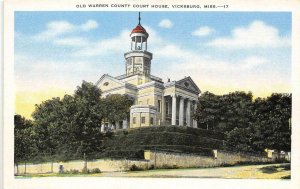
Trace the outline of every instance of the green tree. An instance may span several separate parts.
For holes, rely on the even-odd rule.
[[[77,87],[77,89],[75,92],[74,97],[76,104],[77,111],[74,115],[73,127],[77,127],[75,133],[75,139],[77,144],[77,148],[76,152],[77,156],[82,155],[92,157],[94,153],[101,151],[101,141],[102,137],[101,130],[101,122],[104,117],[105,113],[103,102],[101,99],[101,92],[99,88],[91,83],[83,81],[82,85]]]
[[[134,101],[133,99],[126,95],[114,94],[110,95],[109,95],[104,99],[105,109],[105,117],[109,122],[114,123],[126,119],[128,119],[130,111],[130,107],[133,105]]]
[[[37,148],[35,144],[36,136],[33,129],[33,124],[31,120],[26,119],[20,115],[15,115],[14,118],[14,152],[15,150],[14,159],[16,165],[18,170],[18,165],[21,161],[22,162],[26,163],[28,161],[37,154]]]
[[[61,144],[61,140],[63,137],[59,132],[61,131],[60,127],[62,123],[63,113],[62,115],[63,105],[59,97],[56,97],[45,101],[38,105],[36,105],[35,110],[32,115],[35,125],[34,129],[37,136],[37,145],[39,153],[40,154],[36,157],[40,160],[47,160],[47,158],[52,159],[56,149],[59,144]]]
[[[212,129],[225,132],[229,132],[235,128],[241,128],[249,126],[249,118],[250,112],[249,108],[252,102],[252,92],[247,93],[243,92],[235,92],[223,95],[215,95],[208,92],[204,92],[199,98],[197,109],[195,114],[195,118],[196,118],[201,128]]]
[[[292,94],[284,94],[274,93],[269,97],[265,99],[258,98],[254,101],[253,106],[252,115],[253,125],[256,131],[253,136],[257,139],[254,142],[256,149],[262,150],[266,148],[275,149],[279,151],[283,150],[286,151],[291,151],[291,130],[290,126],[291,112]]]
[[[219,122],[220,122],[220,118],[222,113],[221,111],[222,109],[221,105],[220,96],[214,94],[209,92],[204,92],[199,98],[196,112],[195,112],[194,116],[197,121],[200,128],[207,129],[214,129]]]
[[[32,115],[36,125],[36,130],[39,140],[38,144],[39,148],[39,152],[43,154],[42,156],[50,156],[51,159],[64,160],[79,158],[83,158],[86,154],[91,156],[95,151],[100,151],[101,137],[100,128],[103,117],[103,110],[102,101],[100,100],[101,92],[97,87],[90,83],[83,81],[82,85],[77,87],[74,96],[66,95],[62,99],[58,98],[53,98],[44,102],[36,107],[35,111]]]
[[[198,121],[201,128],[212,129],[219,131],[223,131],[227,137],[226,145],[227,149],[242,151],[262,152],[265,148],[269,148],[279,150],[290,151],[291,143],[291,130],[290,126],[291,114],[291,94],[281,94],[275,93],[264,99],[258,98],[253,101],[252,93],[236,92],[223,95],[215,95],[206,91],[200,96],[197,110],[196,111],[195,117]]]

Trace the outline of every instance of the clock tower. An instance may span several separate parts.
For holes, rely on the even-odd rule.
[[[139,22],[137,26],[133,29],[130,35],[131,41],[131,51],[128,52],[124,54],[125,59],[126,63],[126,76],[141,75],[148,77],[150,76],[151,68],[152,53],[148,52],[147,49],[147,40],[149,36],[146,30],[142,26],[140,22],[141,21],[140,14],[139,12]]]

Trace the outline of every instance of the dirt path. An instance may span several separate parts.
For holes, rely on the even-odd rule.
[[[273,179],[278,179],[290,176],[289,164],[269,164],[267,165],[260,165],[238,166],[231,167],[211,168],[185,169],[178,169],[160,170],[140,171],[134,172],[130,172],[102,173],[101,176],[116,177],[178,177],[201,178],[240,178]],[[96,175],[99,176],[101,175]]]

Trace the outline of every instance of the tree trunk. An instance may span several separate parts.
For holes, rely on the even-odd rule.
[[[24,174],[26,174],[26,161],[25,164],[25,169]]]
[[[19,174],[19,170],[18,163],[16,163],[17,173],[18,174]]]

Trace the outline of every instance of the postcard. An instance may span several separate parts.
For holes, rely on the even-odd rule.
[[[164,1],[109,1],[105,0],[91,1],[26,1],[15,0],[4,2],[4,130],[3,178],[4,188],[80,188],[84,185],[88,188],[102,187],[107,188],[154,188],[200,188],[295,188],[300,185],[299,180],[299,109],[299,36],[300,4],[296,1],[243,1],[215,1],[211,2],[190,0],[182,2]]]

